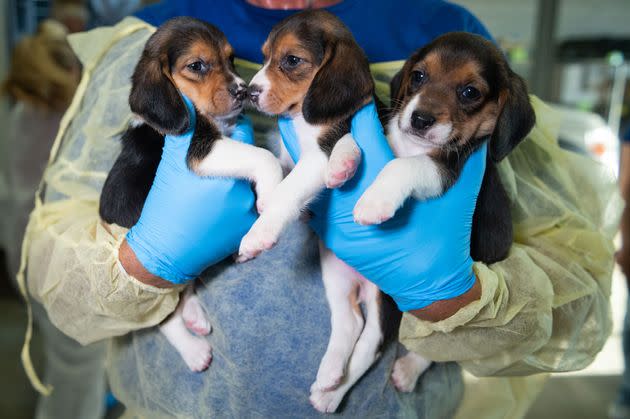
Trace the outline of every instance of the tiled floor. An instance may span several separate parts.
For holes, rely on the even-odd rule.
[[[623,364],[621,350],[620,334],[626,300],[626,286],[623,278],[617,272],[613,283],[612,302],[614,322],[614,331],[606,346],[592,365],[585,370],[575,373],[556,375],[547,382],[540,396],[528,414],[527,419],[605,419],[609,403],[613,400]],[[19,360],[19,356],[25,329],[25,310],[16,297],[4,296],[0,300],[0,376],[0,418],[20,419],[32,418],[36,397],[35,393],[30,387]],[[41,341],[36,332],[32,348],[32,353],[37,370],[41,372]],[[115,411],[110,416],[117,416]]]

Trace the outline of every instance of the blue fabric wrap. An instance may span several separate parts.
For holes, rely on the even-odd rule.
[[[241,239],[255,221],[257,215],[254,209],[254,194],[248,181],[215,177],[203,178],[196,175],[188,169],[185,161],[195,125],[195,113],[191,102],[184,96],[191,119],[191,128],[181,136],[166,136],[162,159],[158,167],[152,188],[147,198],[140,218],[127,234],[127,241],[141,263],[148,271],[171,282],[179,284],[193,280],[208,266],[229,256],[237,251]],[[253,144],[251,125],[241,118],[232,138]]]
[[[336,255],[379,286],[382,291],[392,296],[401,311],[406,311],[423,308],[436,301],[452,298],[463,294],[473,286],[475,281],[470,254],[470,235],[476,200],[485,169],[486,144],[473,154],[466,163],[458,181],[441,197],[420,202],[410,199],[396,214],[394,218],[380,225],[372,226],[363,226],[354,222],[352,211],[356,202],[373,181],[384,166],[394,157],[385,137],[373,102],[360,110],[352,119],[351,132],[362,152],[362,158],[358,171],[352,179],[339,189],[325,191],[309,207],[314,214],[311,225],[325,243]],[[279,128],[284,142],[293,160],[299,159],[299,149],[291,119],[279,118]]]
[[[131,411],[145,412],[144,417],[162,417],[153,412],[187,418],[311,418],[322,417],[309,403],[309,389],[316,376],[319,363],[325,352],[330,333],[330,314],[321,280],[316,237],[307,225],[297,222],[289,226],[276,247],[247,263],[235,264],[226,260],[208,269],[202,276],[202,286],[197,287],[197,292],[208,314],[213,330],[208,338],[213,348],[213,360],[208,370],[201,373],[191,373],[178,354],[163,336],[153,329],[136,332],[115,340],[111,350],[108,376],[115,395]],[[421,377],[415,391],[409,394],[397,393],[389,378],[398,349],[394,342],[384,346],[381,357],[359,382],[350,390],[335,417],[352,418],[423,418],[428,419],[452,417],[460,401],[463,389],[459,366],[453,363],[435,364]]]

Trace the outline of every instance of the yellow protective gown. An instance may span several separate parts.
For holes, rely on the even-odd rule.
[[[476,262],[474,270],[481,283],[482,297],[444,321],[430,324],[405,313],[400,330],[400,340],[410,349],[434,361],[457,361],[474,375],[525,375],[539,372],[576,370],[585,367],[601,349],[611,329],[608,301],[613,264],[613,238],[621,205],[611,173],[592,160],[560,149],[557,144],[558,117],[546,104],[532,96],[538,123],[525,141],[499,166],[502,179],[511,199],[516,238],[508,259],[490,266]],[[153,27],[131,17],[117,25],[73,36],[70,41],[84,65],[84,76],[70,109],[64,116],[28,227],[23,247],[23,261],[30,295],[45,306],[52,322],[66,334],[85,344],[157,324],[176,308],[180,289],[159,289],[144,285],[125,273],[118,261],[118,248],[127,230],[101,225],[98,215],[98,200],[101,186],[119,150],[111,139],[122,135],[130,116],[127,101],[130,85],[129,76]],[[388,81],[403,62],[372,65],[380,99],[388,99]],[[243,78],[249,79],[257,67],[242,61],[236,63]],[[254,118],[255,128],[274,123],[259,116]],[[88,86],[99,89],[99,95],[84,95]]]

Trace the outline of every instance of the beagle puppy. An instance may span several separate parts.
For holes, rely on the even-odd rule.
[[[133,73],[129,104],[135,116],[122,137],[122,150],[109,173],[101,192],[99,212],[102,221],[130,228],[137,223],[161,158],[165,135],[181,135],[188,131],[191,120],[182,93],[192,101],[196,115],[194,131],[187,154],[187,166],[199,175],[243,178],[254,182],[258,200],[263,199],[282,180],[282,169],[277,159],[267,150],[230,139],[230,135],[247,98],[246,83],[235,73],[232,48],[221,31],[206,22],[187,17],[178,17],[165,22],[148,40]],[[176,311],[159,328],[181,355],[192,371],[200,371],[207,368],[211,360],[211,349],[206,339],[190,334],[183,325],[198,335],[208,335],[210,326],[198,299],[189,286],[184,294]]]
[[[354,113],[374,98],[374,85],[367,58],[345,25],[331,13],[321,10],[309,10],[292,15],[274,27],[262,48],[265,59],[262,69],[254,76],[249,85],[250,100],[257,109],[265,114],[286,116],[292,118],[301,151],[300,159],[264,204],[262,214],[241,242],[239,260],[244,261],[273,246],[286,224],[298,218],[300,213],[315,196],[326,187],[339,187],[354,174],[360,159],[360,151],[350,134],[350,121]],[[310,402],[320,412],[334,412],[346,393],[378,357],[383,342],[394,338],[400,316],[392,301],[381,293],[377,287],[339,259],[320,242],[320,258],[323,280],[331,312],[331,337],[311,390]],[[367,313],[363,316],[360,304],[364,304]]]
[[[462,32],[453,32],[441,36],[414,53],[391,82],[392,107],[387,126],[388,141],[397,158],[388,163],[359,200],[354,209],[355,220],[361,224],[378,224],[389,219],[410,195],[415,199],[426,199],[441,195],[456,182],[468,157],[482,145],[484,141],[488,141],[486,169],[473,216],[471,240],[471,258],[488,264],[506,259],[512,243],[512,223],[509,199],[501,182],[496,164],[508,155],[527,135],[535,124],[535,114],[530,102],[526,85],[522,78],[511,70],[504,55],[493,43],[478,35]],[[411,351],[396,361],[391,379],[400,391],[413,391],[418,378],[431,363]]]
[[[361,224],[378,224],[390,219],[411,194],[416,199],[425,199],[441,195],[456,182],[467,159],[484,141],[488,141],[487,165],[474,215],[470,254],[474,260],[492,263],[506,258],[512,241],[512,226],[509,201],[498,174],[496,164],[524,139],[536,121],[524,80],[511,70],[503,54],[493,43],[478,35],[462,32],[453,32],[439,37],[412,55],[392,81],[392,108],[387,126],[388,141],[397,158],[388,163],[357,203],[354,210],[355,220]]]

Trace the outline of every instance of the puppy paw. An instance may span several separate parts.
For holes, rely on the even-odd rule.
[[[243,238],[239,247],[239,253],[236,259],[237,262],[241,263],[254,258],[264,251],[272,248],[277,242],[281,228],[271,223],[261,222],[260,218],[252,227],[248,233]]]
[[[330,391],[336,389],[342,382],[345,376],[346,360],[341,356],[333,354],[326,354],[322,360],[318,371],[316,380],[311,387],[311,392],[318,391]]]
[[[191,339],[187,341],[185,345],[180,349],[180,353],[184,361],[191,371],[196,372],[202,371],[208,368],[212,360],[212,349],[210,344],[202,337],[191,336]]]
[[[318,411],[322,413],[334,413],[337,409],[343,398],[345,392],[337,390],[330,391],[324,391],[318,390],[312,391],[309,399],[312,406]]]
[[[328,164],[325,176],[325,183],[328,188],[337,188],[343,185],[347,181],[353,177],[360,163],[361,153],[358,147],[353,147],[352,149],[338,154],[332,154]]]
[[[392,382],[398,391],[403,392],[412,392],[415,388],[419,377],[427,370],[431,363],[418,355],[410,352],[402,357],[397,359],[394,365],[391,376]]]
[[[255,186],[256,196],[256,207],[259,214],[263,212],[271,198],[273,192],[283,178],[283,172],[281,167],[274,156],[273,158],[273,162],[268,164],[269,167],[265,171],[263,175],[257,177]]]
[[[355,205],[353,212],[354,219],[358,224],[365,225],[370,225],[379,224],[393,217],[398,207],[398,204],[376,193],[371,193],[368,189]]]
[[[198,335],[203,336],[207,335],[211,332],[211,327],[206,315],[197,296],[193,295],[193,296],[188,297],[184,304],[182,315],[186,328]]]

